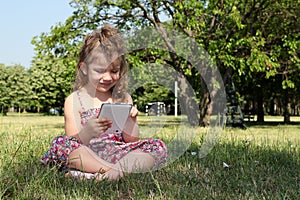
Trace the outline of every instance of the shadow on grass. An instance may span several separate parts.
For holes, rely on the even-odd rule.
[[[158,192],[155,182],[151,174],[150,173],[140,174],[133,174],[121,180],[113,182],[106,180],[97,183],[95,180],[79,180],[72,178],[64,178],[64,172],[60,171],[55,168],[51,168],[44,166],[42,166],[37,162],[29,164],[20,164],[11,168],[6,168],[6,173],[1,174],[1,192],[0,199],[128,199],[137,198],[148,199],[148,197]],[[138,184],[139,182],[143,184]]]
[[[97,183],[93,181],[79,181],[72,179],[64,179],[64,173],[60,172],[54,168],[52,169],[40,165],[36,157],[23,158],[11,164],[7,163],[3,168],[1,179],[1,193],[3,199],[27,199],[29,198],[40,199],[145,199],[229,199],[295,199],[299,197],[300,170],[299,149],[287,146],[280,149],[276,147],[264,146],[258,146],[246,141],[241,142],[229,142],[217,144],[208,156],[202,159],[199,158],[197,153],[200,146],[192,144],[190,148],[176,161],[157,171],[141,174],[132,174],[117,182],[102,181]],[[224,167],[225,162],[228,166]]]
[[[245,122],[245,124],[247,127],[256,126],[267,126],[269,127],[281,125],[293,125],[300,126],[300,122],[295,122],[285,123],[281,121],[269,121],[261,122],[252,121],[248,122]]]
[[[192,146],[186,153],[186,157],[194,157],[194,163],[198,163],[201,169],[199,174],[193,172],[194,180],[198,179],[198,186],[190,191],[199,190],[203,192],[211,191],[202,197],[206,197],[230,199],[286,199],[295,199],[299,197],[300,193],[299,191],[300,157],[299,149],[295,147],[287,145],[281,149],[277,146],[258,146],[247,141],[241,142],[229,142],[217,144],[209,155],[203,159],[200,159],[196,156],[191,156],[191,152],[197,152],[198,146]],[[188,175],[191,179],[191,174]]]

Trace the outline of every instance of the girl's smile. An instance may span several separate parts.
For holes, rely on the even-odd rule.
[[[114,86],[114,83],[113,85],[114,82],[101,82],[103,83],[99,82],[97,89],[100,90],[102,89],[100,88],[108,90]]]

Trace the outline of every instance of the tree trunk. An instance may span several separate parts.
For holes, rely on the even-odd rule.
[[[273,116],[275,115],[275,110],[274,108],[275,104],[275,100],[274,102],[275,97],[271,97],[271,99],[269,107],[269,114]]]
[[[210,117],[212,112],[212,108],[210,97],[210,95],[208,91],[205,91],[205,92],[202,97],[200,105],[200,125],[206,127],[210,125]]]
[[[200,125],[206,127],[211,125],[211,116],[212,114],[223,115],[226,107],[226,95],[225,88],[223,82],[223,80],[219,73],[217,68],[210,67],[206,68],[206,70],[204,74],[202,70],[201,76],[202,74],[201,81],[201,85],[203,93],[202,94],[202,98],[200,104]]]
[[[1,106],[1,110],[2,116],[7,116],[8,108],[4,106]]]
[[[257,122],[264,122],[264,115],[263,100],[263,88],[260,86],[258,86],[257,89]]]
[[[188,119],[189,124],[193,126],[198,126],[199,124],[199,106],[196,101],[196,96],[192,88],[188,83],[185,77],[182,74],[181,78],[180,76],[178,82],[179,90],[179,94],[178,99],[180,104],[181,112],[182,114],[186,114]]]
[[[290,117],[290,107],[289,100],[288,89],[285,89],[284,92],[284,123],[289,123],[291,122]]]

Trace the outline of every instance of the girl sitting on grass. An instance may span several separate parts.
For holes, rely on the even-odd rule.
[[[50,148],[42,158],[41,163],[59,166],[66,170],[66,176],[93,178],[100,180],[106,178],[110,180],[116,180],[124,176],[124,172],[128,173],[137,172],[145,172],[157,167],[165,162],[167,157],[167,150],[165,145],[161,140],[149,138],[139,140],[139,130],[137,122],[138,110],[133,106],[124,129],[121,133],[106,133],[107,129],[111,127],[112,123],[109,119],[103,118],[97,118],[102,103],[107,102],[120,102],[132,104],[133,102],[131,96],[125,92],[126,79],[124,78],[127,71],[127,67],[124,56],[124,42],[118,30],[106,24],[103,28],[95,31],[86,37],[79,55],[79,60],[76,69],[75,84],[74,91],[66,98],[64,107],[65,127],[65,135],[56,137],[52,142]]]

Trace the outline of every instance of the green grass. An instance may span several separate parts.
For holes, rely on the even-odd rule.
[[[300,178],[300,139],[299,135],[300,124],[287,125],[275,123],[251,124],[247,130],[228,128],[222,131],[218,142],[207,156],[203,158],[199,158],[198,154],[194,155],[191,153],[198,152],[205,137],[206,129],[202,128],[195,129],[179,123],[179,118],[167,117],[165,122],[160,122],[154,117],[150,118],[144,116],[140,117],[140,126],[143,137],[157,137],[167,142],[172,141],[173,136],[182,132],[198,131],[188,149],[177,159],[160,170],[141,174],[132,174],[117,182],[109,182],[79,181],[63,178],[63,174],[55,168],[51,169],[40,165],[39,160],[43,154],[48,148],[52,138],[63,133],[63,117],[52,116],[22,115],[10,115],[6,117],[0,117],[0,199],[7,199],[295,199],[299,198]],[[223,168],[223,162],[227,163],[229,167]],[[179,129],[179,125],[184,126],[183,129]]]

